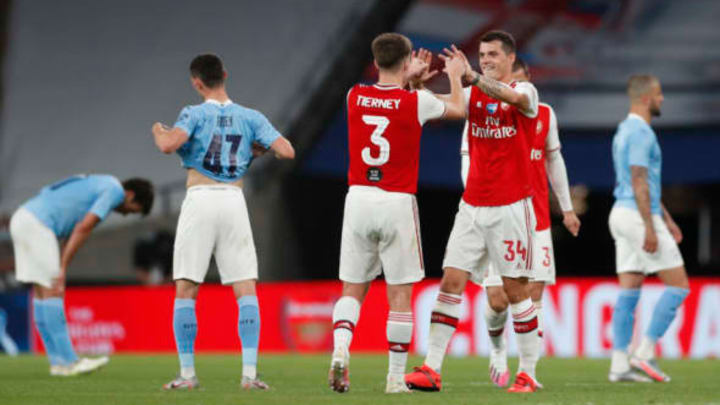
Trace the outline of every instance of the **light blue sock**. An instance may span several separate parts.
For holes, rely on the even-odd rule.
[[[33,315],[35,324],[38,331],[43,342],[44,347],[50,363],[53,366],[64,364],[61,358],[58,354],[53,340],[48,330],[45,318],[45,301],[34,297],[33,302]]]
[[[173,326],[176,345],[179,356],[180,364],[182,368],[189,368],[194,367],[194,344],[197,333],[197,321],[195,311],[195,300],[191,299],[175,299],[174,306]]]
[[[256,378],[257,353],[260,331],[260,317],[257,296],[243,296],[237,300],[239,312],[238,328],[239,336],[241,340],[242,348],[243,375],[252,378]]]
[[[677,310],[688,294],[690,290],[676,287],[667,287],[658,301],[656,305],[646,334],[653,342],[657,342],[665,333],[676,316]]]
[[[55,347],[55,351],[61,359],[62,363],[66,365],[76,362],[78,358],[74,350],[68,331],[63,299],[58,297],[44,299],[43,310],[46,327]]]
[[[636,306],[640,297],[640,289],[621,289],[614,310],[612,319],[613,333],[613,348],[616,350],[626,351],[632,339],[634,322],[634,314]]]

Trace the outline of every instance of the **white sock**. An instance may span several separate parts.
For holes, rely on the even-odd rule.
[[[394,312],[390,311],[388,317],[386,330],[389,347],[389,362],[388,375],[396,375],[400,376],[404,375],[406,367],[409,346],[412,337],[413,321],[412,312]]]
[[[650,360],[654,359],[655,355],[655,350],[656,342],[646,336],[643,336],[642,340],[635,351],[635,355],[640,358],[644,360]]]
[[[539,355],[542,351],[544,346],[544,329],[543,320],[542,301],[533,301],[533,305],[535,306],[536,310],[537,317],[538,323],[538,328],[537,333],[539,340],[538,345],[539,343]]]
[[[535,369],[539,356],[539,340],[537,336],[537,329],[538,325],[536,311],[530,298],[515,304],[511,304],[511,309],[517,341],[519,360],[519,372],[525,372],[535,379]]]
[[[181,367],[181,369],[180,373],[181,377],[185,379],[189,379],[195,377],[195,370],[193,366],[189,367]]]
[[[629,371],[630,367],[628,359],[628,355],[625,351],[619,350],[613,350],[611,360],[611,366],[610,371],[613,373],[623,373]]]
[[[461,295],[439,292],[431,317],[428,352],[425,360],[425,364],[439,373],[441,369],[443,360],[449,343],[457,326],[462,299]]]
[[[360,309],[360,304],[355,298],[348,296],[343,296],[336,302],[333,313],[333,321],[334,329],[333,333],[334,341],[334,350],[333,355],[338,354],[344,356],[348,354],[355,326],[359,317]]]
[[[242,376],[251,379],[255,379],[257,376],[257,366],[255,365],[247,365],[243,364],[242,369]]]
[[[489,303],[486,303],[484,315],[492,349],[496,351],[504,350],[506,346],[506,339],[504,329],[507,319],[508,312],[507,309],[501,312],[497,312],[490,307]]]
[[[542,340],[543,336],[543,331],[544,329],[543,320],[542,301],[533,301],[533,304],[536,310],[536,312],[538,323],[538,335]]]

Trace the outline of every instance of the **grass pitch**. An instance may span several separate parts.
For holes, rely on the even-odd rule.
[[[536,394],[510,394],[491,385],[487,375],[487,358],[447,358],[443,372],[443,391],[439,393],[416,392],[408,395],[387,395],[383,393],[387,363],[387,356],[355,354],[351,362],[351,391],[345,394],[334,393],[327,386],[329,355],[260,355],[260,376],[272,387],[268,392],[244,391],[240,388],[240,357],[236,355],[201,355],[195,361],[202,388],[192,392],[164,392],[160,386],[174,377],[178,367],[176,357],[171,355],[115,355],[108,366],[95,374],[72,378],[49,377],[46,358],[40,356],[0,357],[0,405],[105,405],[184,404],[203,405],[226,404],[340,404],[344,405],[367,404],[377,405],[394,404],[545,404],[707,404],[720,405],[720,395],[717,390],[720,360],[692,361],[661,361],[661,366],[674,378],[670,384],[612,384],[607,381],[609,360],[570,359],[541,359],[538,376],[546,388]],[[411,358],[408,365],[420,365],[421,358]],[[511,368],[516,368],[516,362],[511,360]]]

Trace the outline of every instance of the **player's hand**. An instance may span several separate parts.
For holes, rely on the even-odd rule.
[[[416,52],[413,52],[413,57],[412,55],[410,65],[407,74],[408,80],[412,81],[416,81],[420,79],[425,71],[428,70],[428,64],[423,60],[417,57]]]
[[[432,60],[433,56],[431,52],[421,47],[417,52],[416,57],[426,63],[426,67],[418,79],[421,83],[425,83],[437,74],[439,70],[431,70]]]
[[[157,133],[162,131],[166,131],[170,130],[170,128],[160,122],[155,122],[152,127],[152,131],[153,133]]]
[[[445,64],[445,68],[443,70],[448,76],[461,78],[465,69],[463,61],[459,58],[455,57],[448,57],[443,55],[439,55],[440,58],[444,60]]]
[[[453,44],[452,44],[450,49],[444,48],[443,51],[447,56],[455,58],[455,57],[460,58],[463,62],[464,66],[463,79],[468,82],[472,82],[475,78],[476,73],[474,71],[465,54],[458,48]]]
[[[674,222],[667,222],[667,226],[669,231],[673,237],[676,243],[680,244],[681,243],[683,239],[683,235],[681,230],[678,225]]]
[[[264,146],[257,142],[253,142],[252,147],[252,153],[253,157],[259,157],[265,154],[269,149],[265,148]]]
[[[51,289],[56,293],[60,295],[64,294],[66,281],[66,269],[62,268],[58,276],[52,280]]]
[[[573,236],[577,237],[578,235],[581,224],[581,222],[577,216],[574,211],[567,211],[563,213],[563,223],[566,228]]]
[[[646,227],[645,236],[643,247],[643,251],[644,250],[649,253],[655,253],[658,248],[658,241],[657,236],[654,229]]]

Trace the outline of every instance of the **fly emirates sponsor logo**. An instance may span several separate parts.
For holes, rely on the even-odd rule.
[[[362,107],[373,108],[380,108],[393,110],[394,109],[398,109],[401,99],[383,99],[371,97],[364,96],[360,95],[357,99],[357,105]]]
[[[516,135],[517,133],[515,126],[500,126],[500,117],[493,117],[487,116],[485,119],[485,126],[480,126],[473,122],[471,123],[472,135],[473,137],[484,138],[490,138],[499,139],[510,138]]]

